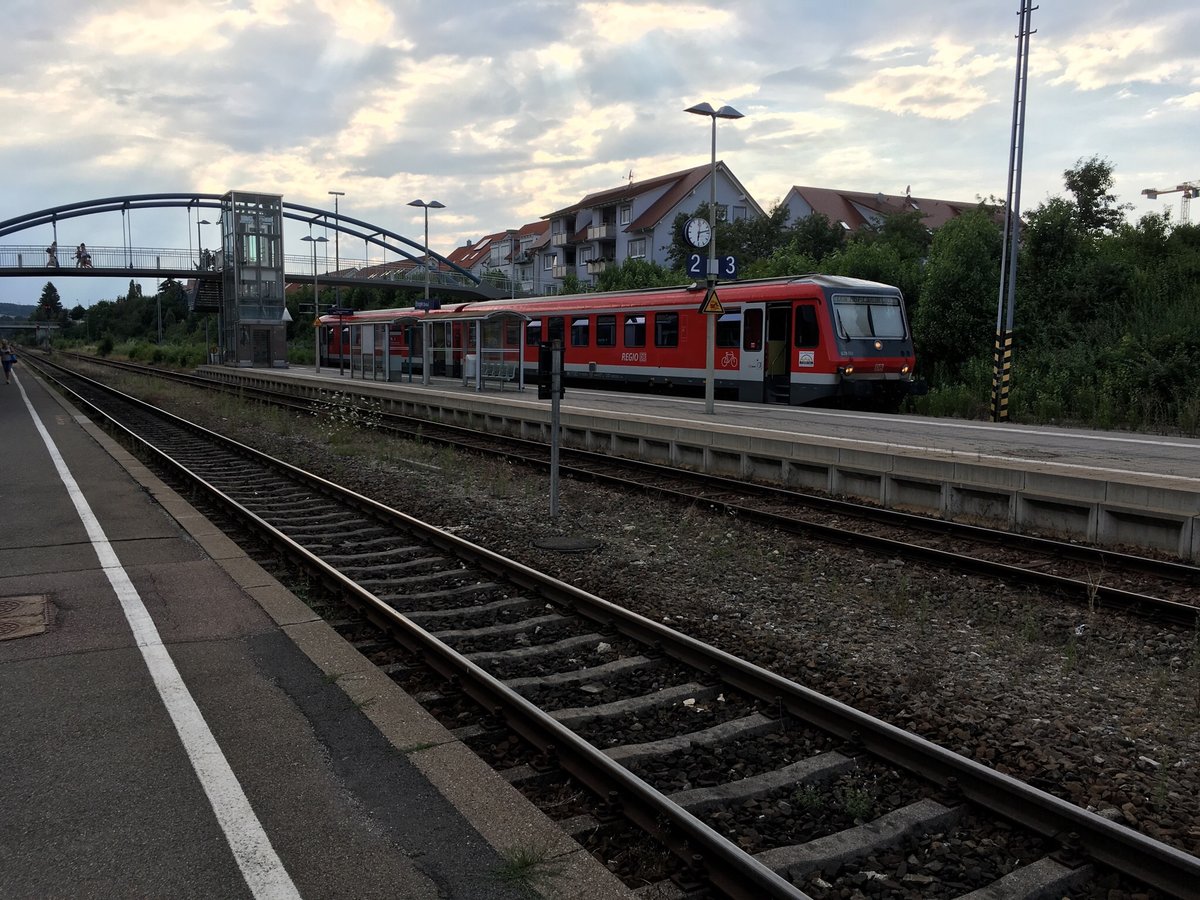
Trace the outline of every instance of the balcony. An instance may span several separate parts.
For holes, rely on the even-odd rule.
[[[562,232],[554,232],[551,237],[551,246],[558,247],[566,246],[570,241],[570,234],[564,231]]]
[[[586,262],[588,275],[596,275],[601,273],[611,266],[614,261],[605,259],[594,259]]]
[[[616,227],[615,223],[602,223],[598,225],[592,225],[588,227],[587,240],[591,241],[608,240],[615,240],[616,236]]]
[[[575,266],[571,265],[555,265],[552,269],[552,277],[556,279],[562,279],[574,273]]]

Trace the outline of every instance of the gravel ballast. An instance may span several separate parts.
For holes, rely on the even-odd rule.
[[[1000,583],[772,531],[727,516],[565,479],[561,482],[558,520],[549,519],[549,477],[496,460],[361,433],[333,418],[317,422],[180,389],[157,389],[151,400],[230,437],[291,461],[382,502],[691,635],[1191,854],[1200,856],[1200,631],[1157,626]],[[593,551],[567,553],[545,548],[549,537],[596,541]]]

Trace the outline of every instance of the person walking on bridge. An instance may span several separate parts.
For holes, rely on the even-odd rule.
[[[55,240],[47,249],[48,258],[47,263],[47,267],[56,268],[58,267],[57,251],[57,241]]]
[[[76,251],[75,256],[77,261],[76,266],[79,268],[91,268],[91,259],[90,254],[86,247],[86,244],[81,242]]]

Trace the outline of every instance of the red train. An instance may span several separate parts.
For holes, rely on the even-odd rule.
[[[683,287],[466,303],[428,311],[391,309],[322,316],[320,343],[323,366],[349,366],[371,377],[404,378],[409,371],[422,372],[427,360],[433,375],[474,377],[475,373],[516,379],[519,365],[527,382],[536,381],[539,343],[559,339],[563,346],[566,384],[703,388],[706,375],[706,314],[701,312],[705,290]],[[925,392],[923,383],[914,379],[915,356],[902,295],[895,287],[846,277],[810,275],[718,285],[717,295],[724,312],[716,314],[714,376],[717,394],[746,401],[897,409],[906,396]]]

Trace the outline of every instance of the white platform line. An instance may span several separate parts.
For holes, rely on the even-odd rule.
[[[261,900],[285,900],[301,897],[254,812],[237,779],[160,638],[156,626],[51,437],[21,384],[17,382],[25,403],[85,527],[101,565],[118,598],[153,681],[167,709],[250,891]]]

